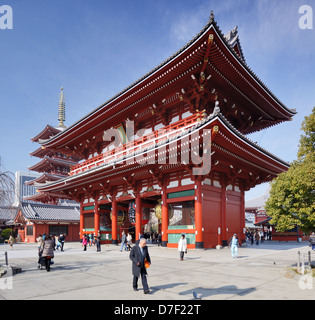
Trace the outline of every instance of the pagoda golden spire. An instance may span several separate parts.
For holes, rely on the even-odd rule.
[[[63,91],[63,87],[61,87],[61,91],[59,95],[58,110],[58,119],[59,123],[58,127],[66,128],[65,124],[64,126],[65,116],[65,96]]]

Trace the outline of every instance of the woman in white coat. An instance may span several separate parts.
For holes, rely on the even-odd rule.
[[[182,234],[178,244],[178,251],[180,251],[180,261],[183,261],[184,259],[184,254],[187,253],[187,241],[185,237],[185,234]]]

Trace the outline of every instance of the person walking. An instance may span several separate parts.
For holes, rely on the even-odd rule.
[[[97,252],[101,252],[101,235],[99,232],[98,235],[96,237],[96,242]]]
[[[128,251],[130,251],[132,247],[131,248],[132,242],[132,236],[129,232],[127,235],[127,243]]]
[[[43,238],[41,234],[38,235],[40,236],[36,239],[38,243],[38,252],[40,253],[42,246],[43,242]]]
[[[312,251],[315,251],[315,232],[312,232],[309,238],[310,247],[312,248]]]
[[[125,231],[122,232],[121,245],[120,252],[124,251],[123,250],[123,247],[125,247],[125,251],[127,251],[127,238],[125,232]]]
[[[158,247],[161,246],[162,246],[162,235],[160,234],[158,234],[158,241],[157,239],[158,243]]]
[[[61,244],[59,240],[59,238],[56,234],[55,239],[56,244],[56,248],[58,251],[60,246],[61,248]]]
[[[55,252],[56,248],[56,244],[55,237],[54,235],[50,235],[51,237],[52,242],[53,240],[53,249]]]
[[[13,250],[13,244],[15,243],[15,239],[12,234],[11,234],[8,241],[10,246],[10,249]]]
[[[95,246],[94,235],[92,232],[89,236],[89,246],[92,246],[94,244]]]
[[[239,242],[238,238],[236,234],[235,233],[231,239],[230,238],[229,247],[231,248],[231,252],[232,258],[237,258],[238,256],[238,252]]]
[[[255,236],[256,245],[259,245],[260,236],[258,232],[259,231],[256,231]]]
[[[180,253],[180,261],[183,261],[184,259],[184,254],[186,253],[187,255],[187,241],[185,237],[185,234],[182,234],[180,239],[178,243],[178,250]]]
[[[45,266],[48,273],[50,270],[51,263],[51,259],[54,258],[53,241],[50,235],[46,235],[45,239],[42,244],[42,252],[41,257],[44,258],[45,258]]]
[[[82,239],[82,246],[84,247],[83,251],[87,251],[88,237],[87,235],[84,235]]]
[[[260,233],[260,237],[261,243],[264,243],[264,233],[262,230]]]
[[[148,294],[150,292],[147,281],[147,276],[146,263],[152,264],[151,263],[151,261],[147,245],[146,244],[146,239],[142,238],[141,238],[138,245],[134,246],[131,251],[129,256],[132,263],[133,285],[133,289],[134,291],[138,291],[138,278],[141,276],[144,294]]]
[[[66,234],[60,234],[59,241],[61,245],[61,252],[65,251],[62,249],[64,249],[64,245],[66,237]]]
[[[254,243],[254,233],[252,232],[250,233],[250,237],[251,245],[255,244]]]

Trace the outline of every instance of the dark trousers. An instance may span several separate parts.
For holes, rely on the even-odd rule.
[[[97,252],[100,252],[101,250],[101,243],[99,242],[96,243],[97,247]]]
[[[145,270],[141,269],[140,273],[141,279],[142,280],[143,290],[146,291],[149,289],[148,286]],[[138,287],[138,277],[134,276],[133,279],[133,288],[137,289]]]
[[[51,262],[51,258],[49,257],[50,258],[46,257],[45,258],[45,266],[47,271],[51,270],[50,269]]]
[[[184,258],[184,254],[185,252],[184,251],[180,251],[180,259],[183,260]]]
[[[64,242],[61,242],[61,251],[65,251],[63,250],[64,246]]]

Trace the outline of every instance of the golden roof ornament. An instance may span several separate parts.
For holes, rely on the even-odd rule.
[[[215,16],[214,17],[214,12],[215,11],[211,10],[210,17],[209,16],[209,21],[210,23],[214,22]]]

